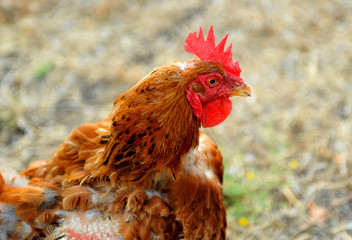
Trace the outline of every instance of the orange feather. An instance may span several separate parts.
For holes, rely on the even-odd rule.
[[[92,194],[94,193],[85,186],[81,186],[77,185],[79,186],[72,186],[64,189],[63,193],[62,194],[63,199],[62,201],[63,209],[66,210],[70,210],[79,209],[83,211],[90,209],[93,207],[92,200]]]

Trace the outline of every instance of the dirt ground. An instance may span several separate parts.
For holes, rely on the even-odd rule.
[[[242,69],[242,77],[252,89],[253,97],[249,99],[235,98],[233,112],[224,123],[206,131],[219,146],[223,153],[226,167],[224,189],[228,213],[228,239],[352,239],[352,97],[348,95],[352,90],[352,1],[346,0],[260,0],[167,1],[149,0],[118,1],[108,0],[97,1],[89,0],[0,0],[0,165],[22,170],[30,161],[47,158],[74,127],[82,123],[102,120],[110,112],[115,96],[131,87],[142,77],[156,67],[174,60],[187,60],[193,56],[183,50],[184,41],[189,32],[198,30],[200,25],[207,29],[213,24],[217,40],[230,33],[228,41],[233,43],[234,59],[240,62]]]

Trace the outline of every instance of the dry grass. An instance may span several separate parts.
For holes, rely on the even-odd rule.
[[[78,1],[0,0],[0,163],[21,170],[29,161],[46,158],[69,133],[71,129],[81,123],[98,121],[108,114],[115,96],[129,88],[154,67],[175,60],[187,60],[192,56],[183,50],[184,39],[189,32],[198,30],[199,24],[207,28],[213,23],[218,39],[226,33],[230,33],[229,41],[234,43],[234,58],[240,61],[243,71],[243,77],[253,90],[253,97],[249,99],[234,99],[234,111],[222,125],[206,130],[219,145],[224,153],[226,165],[225,191],[229,210],[228,225],[228,239],[282,239],[352,239],[352,184],[351,173],[352,99],[349,94],[352,90],[352,2],[345,0],[221,1],[136,1]],[[249,224],[243,227],[237,221],[242,217],[249,218]],[[311,207],[314,202],[319,208]],[[322,210],[321,216],[315,209]]]

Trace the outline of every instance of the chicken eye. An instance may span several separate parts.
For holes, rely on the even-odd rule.
[[[217,84],[217,80],[213,78],[209,78],[208,80],[207,78],[207,83],[209,87],[212,87],[216,85]]]

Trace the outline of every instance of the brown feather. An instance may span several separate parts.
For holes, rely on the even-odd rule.
[[[143,206],[147,198],[147,196],[145,192],[143,191],[134,191],[129,197],[127,201],[126,208],[128,210],[132,212],[135,212],[141,209]]]
[[[91,200],[92,195],[92,191],[90,191],[87,187],[77,185],[79,186],[74,186],[66,188],[63,192],[62,195],[63,199],[62,201],[63,209],[68,210],[80,209],[80,210],[84,211],[92,208],[92,198]]]
[[[158,213],[161,217],[165,217],[169,216],[170,212],[170,208],[169,207],[165,202],[164,200],[157,196],[152,196],[149,201],[145,206],[145,210],[151,215],[158,215]]]

